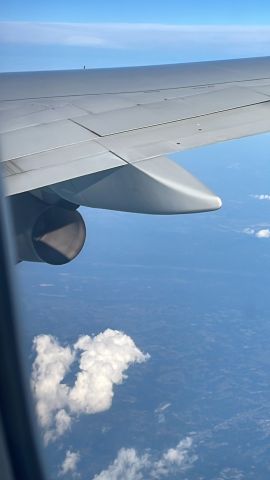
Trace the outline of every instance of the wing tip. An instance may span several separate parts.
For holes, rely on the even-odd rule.
[[[219,210],[222,206],[222,201],[220,197],[216,196],[213,199],[213,210]]]

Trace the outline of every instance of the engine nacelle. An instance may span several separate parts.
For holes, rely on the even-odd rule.
[[[72,260],[79,254],[84,244],[86,236],[86,228],[82,216],[75,209],[67,208],[57,205],[49,205],[28,193],[14,196],[10,198],[11,208],[11,212],[13,217],[16,242],[17,258],[18,262],[23,261],[43,262],[54,265],[59,265],[67,263]]]

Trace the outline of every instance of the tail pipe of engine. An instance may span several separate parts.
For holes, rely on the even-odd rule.
[[[18,262],[22,261],[43,262],[53,265],[60,265],[68,263],[78,255],[84,244],[86,236],[86,231],[85,224],[82,217],[79,212],[74,209],[56,205],[49,205],[30,194],[26,193],[10,197],[11,212],[13,219],[16,243],[17,257]]]

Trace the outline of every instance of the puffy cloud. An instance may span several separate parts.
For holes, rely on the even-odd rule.
[[[217,52],[225,47],[232,50],[244,48],[249,55],[268,53],[270,42],[270,27],[254,25],[191,25],[143,23],[75,23],[45,22],[32,22],[0,22],[0,42],[11,44],[24,44],[80,46],[100,48],[106,47],[132,49],[139,49],[156,46],[161,48],[171,47],[191,48],[197,45],[204,46],[212,45]]]
[[[243,233],[250,235],[254,235],[257,238],[263,238],[267,239],[270,238],[270,230],[269,228],[257,230],[257,231],[253,228],[245,228],[243,231]]]
[[[141,455],[138,454],[136,450],[132,448],[128,449],[123,448],[119,451],[117,456],[113,463],[99,474],[95,476],[93,480],[120,480],[124,479],[135,480],[142,480],[146,478],[151,479],[159,479],[163,477],[168,477],[175,473],[183,472],[192,467],[192,466],[197,459],[197,456],[192,452],[193,442],[191,437],[187,437],[180,441],[175,448],[171,448],[164,452],[158,460],[155,460],[148,452]]]
[[[85,413],[97,413],[109,409],[111,405],[113,396],[113,384],[119,385],[126,377],[124,373],[131,363],[143,363],[149,356],[142,353],[135,345],[132,339],[122,333],[109,329],[93,338],[89,336],[84,336],[80,338],[74,347],[76,351],[81,351],[80,364],[80,371],[77,376],[74,386],[70,392],[70,406],[73,411]]]
[[[80,459],[80,455],[79,452],[72,452],[71,450],[67,450],[66,455],[61,467],[59,474],[60,476],[72,473],[74,474],[76,470],[77,465]]]
[[[262,229],[258,231],[255,234],[256,237],[259,238],[270,238],[270,230],[268,229]]]
[[[135,449],[132,448],[128,449],[122,448],[118,453],[117,457],[114,461],[108,468],[109,469],[104,470],[99,474],[94,476],[94,480],[121,480],[125,479],[132,480],[143,480],[143,472],[148,469],[150,464],[149,459],[149,455],[145,454],[141,456],[138,455]]]
[[[49,444],[49,441],[54,440],[58,437],[62,435],[70,428],[71,424],[71,416],[70,416],[65,409],[60,409],[55,415],[55,430],[51,430],[45,431],[44,436],[45,444]]]
[[[194,454],[190,455],[190,451],[193,442],[191,437],[187,437],[180,441],[175,448],[170,448],[162,455],[161,459],[156,462],[155,463],[152,470],[152,476],[155,478],[159,478],[163,476],[167,476],[174,470],[180,471],[179,470],[183,471],[191,467],[193,463],[197,460],[197,456]]]
[[[75,353],[69,346],[65,347],[60,346],[57,339],[49,335],[40,335],[34,338],[33,344],[36,354],[36,358],[33,364],[32,377],[32,386],[35,397],[37,401],[37,413],[40,423],[43,428],[47,428],[53,423],[55,410],[59,413],[57,420],[57,427],[61,427],[59,434],[63,433],[63,413],[60,412],[66,404],[69,392],[69,387],[62,382],[64,378],[75,358]],[[69,424],[66,418],[65,425]]]
[[[32,374],[32,386],[37,405],[37,413],[39,421],[45,432],[44,439],[46,444],[63,434],[70,426],[74,416],[80,414],[92,414],[104,411],[111,407],[114,392],[113,387],[122,383],[126,376],[125,372],[131,364],[144,362],[149,358],[148,354],[143,354],[136,346],[132,339],[123,333],[115,330],[109,329],[93,337],[87,335],[80,337],[73,346],[61,346],[55,338],[49,335],[40,335],[35,338],[33,343],[36,354]],[[79,364],[73,387],[68,385],[63,381],[76,359]]]

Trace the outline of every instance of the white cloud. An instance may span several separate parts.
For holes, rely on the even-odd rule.
[[[122,480],[126,479],[131,480],[143,480],[143,471],[149,467],[149,455],[145,454],[141,456],[138,455],[135,449],[132,448],[128,449],[122,448],[118,453],[117,457],[114,461],[108,468],[109,469],[104,470],[99,474],[94,476],[94,480]]]
[[[217,478],[217,480],[244,480],[246,476],[245,475],[245,474],[238,469],[237,468],[233,468],[227,467],[228,468],[224,468],[220,473]]]
[[[202,47],[211,45],[218,51],[223,48],[234,50],[244,48],[251,56],[255,51],[261,54],[269,53],[270,39],[270,26],[244,25],[185,25],[129,23],[77,23],[21,22],[0,22],[0,43],[13,44],[57,45],[70,46],[80,46],[100,48],[107,47],[125,49],[141,49],[157,47],[164,47],[192,48],[196,45]]]
[[[178,472],[180,468],[183,471],[191,467],[193,463],[197,460],[197,456],[193,454],[191,456],[189,452],[192,446],[192,437],[187,437],[179,442],[175,448],[171,448],[164,453],[160,459],[154,465],[152,471],[152,476],[155,478],[159,478],[163,476],[168,476],[175,468]]]
[[[109,329],[93,337],[87,335],[80,337],[72,347],[68,346],[62,347],[55,338],[49,335],[38,335],[33,342],[36,353],[32,374],[32,386],[37,405],[37,414],[41,425],[45,431],[44,438],[46,444],[63,434],[71,425],[74,416],[81,414],[92,414],[104,411],[110,408],[114,394],[113,387],[122,383],[126,377],[125,372],[131,364],[144,362],[149,358],[148,354],[144,355],[136,346],[132,339],[123,333],[115,330]],[[79,367],[73,387],[63,382],[72,364],[78,359]]]
[[[71,423],[72,419],[69,413],[64,409],[60,409],[55,415],[55,431],[51,430],[46,431],[44,435],[45,444],[49,443],[50,440],[54,440],[58,437],[62,435],[71,427]]]
[[[33,343],[36,354],[36,358],[33,365],[32,378],[32,386],[35,397],[37,401],[37,414],[41,425],[44,429],[48,429],[52,424],[54,420],[54,416],[55,412],[61,412],[63,406],[66,406],[69,390],[68,386],[61,382],[64,378],[75,358],[75,354],[69,346],[65,347],[61,347],[55,338],[49,335],[40,335],[35,338]],[[63,431],[63,422],[58,418],[56,429],[60,427],[59,436]],[[68,423],[66,419],[66,427]]]
[[[243,233],[248,234],[246,235],[251,235],[255,234],[255,229],[248,227],[243,229]]]
[[[169,402],[165,403],[163,403],[158,406],[155,410],[155,413],[159,413],[163,412],[168,409],[171,405],[171,403]]]
[[[136,450],[132,448],[128,449],[123,448],[119,451],[117,456],[113,463],[105,470],[95,476],[93,480],[118,480],[129,479],[127,480],[159,479],[163,477],[169,477],[174,473],[178,473],[183,472],[192,467],[198,457],[192,452],[193,442],[191,437],[187,437],[179,442],[175,448],[171,448],[164,452],[158,460],[155,460],[152,455],[148,452],[139,455]]]
[[[161,403],[155,410],[156,415],[157,413],[158,423],[165,423],[166,419],[166,412],[169,407],[170,409],[171,403],[167,402],[168,403]]]
[[[258,194],[254,195],[251,195],[251,197],[252,197],[259,200],[270,200],[270,195],[268,194]]]
[[[266,239],[270,238],[270,229],[268,228],[257,230],[257,231],[253,228],[248,227],[248,228],[243,229],[243,231],[242,231],[244,234],[256,236],[254,237],[258,238],[266,238]]]
[[[256,237],[259,238],[270,238],[270,230],[268,229],[262,229],[258,231],[255,234]]]
[[[60,476],[72,473],[74,474],[76,470],[77,466],[78,463],[80,459],[80,455],[79,452],[72,452],[71,450],[67,450],[66,455],[61,467],[59,474]]]

